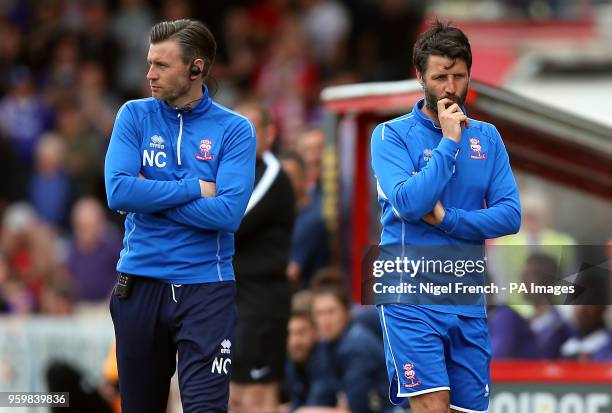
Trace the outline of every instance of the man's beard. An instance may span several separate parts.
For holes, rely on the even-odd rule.
[[[190,91],[190,86],[188,82],[183,83],[179,81],[172,88],[162,95],[157,98],[167,102],[174,102],[178,99],[186,95]]]
[[[458,104],[460,107],[464,104],[467,94],[468,88],[466,88],[464,92],[461,96],[457,95],[451,95],[435,96],[429,89],[425,84],[423,87],[425,98],[425,104],[427,108],[431,111],[436,114],[438,113],[438,109],[437,105],[439,100],[447,98]]]

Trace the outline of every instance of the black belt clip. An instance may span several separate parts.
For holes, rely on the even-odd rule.
[[[115,295],[120,299],[127,299],[130,295],[134,281],[134,277],[127,274],[122,273],[118,273],[117,282],[115,288]]]

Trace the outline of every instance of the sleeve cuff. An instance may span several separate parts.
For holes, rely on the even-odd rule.
[[[452,232],[455,226],[456,222],[456,210],[453,208],[446,208],[445,211],[445,215],[442,221],[437,227],[446,233],[448,233]]]
[[[454,157],[459,149],[460,148],[460,144],[447,137],[443,137],[438,145],[437,149],[443,153],[445,154],[449,154]]]
[[[184,179],[183,181],[187,189],[188,197],[189,197],[189,201],[197,200],[197,199],[201,198],[201,192],[200,188],[199,179],[195,178],[190,178],[192,179]]]

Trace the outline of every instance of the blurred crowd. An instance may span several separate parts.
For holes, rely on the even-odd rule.
[[[200,19],[210,26],[220,46],[208,85],[218,101],[230,107],[249,97],[269,106],[278,137],[273,147],[294,187],[297,213],[287,275],[296,291],[289,320],[285,396],[294,408],[305,405],[347,407],[346,397],[364,397],[348,385],[366,381],[366,402],[383,408],[386,382],[382,349],[382,334],[375,310],[351,304],[346,292],[347,275],[330,267],[331,253],[321,207],[321,164],[324,150],[323,113],[319,97],[322,87],[355,82],[405,79],[412,76],[411,47],[425,17],[425,2],[417,0],[281,0],[200,2],[184,0],[49,0],[44,2],[9,0],[0,2],[0,170],[3,181],[0,190],[0,313],[68,315],[107,307],[109,293],[116,279],[115,267],[122,239],[122,217],[106,208],[103,179],[103,162],[117,109],[124,100],[151,95],[145,78],[149,28],[157,21],[187,17]],[[561,313],[552,305],[534,302],[528,315],[508,305],[492,309],[491,328],[495,358],[587,358],[612,360],[612,337],[605,324],[605,306],[583,306]],[[559,261],[538,251],[527,251],[515,273],[528,279],[556,271]],[[521,235],[529,238],[504,241],[521,245],[535,242],[556,245],[572,245],[574,241],[547,228],[530,229],[529,224]],[[535,215],[545,207],[527,203]]]
[[[269,106],[278,135],[274,152],[295,152],[296,163],[306,165],[304,192],[297,201],[303,206],[321,203],[317,184],[323,148],[322,111],[318,97],[321,89],[327,85],[369,80],[388,80],[411,76],[410,49],[425,13],[423,2],[388,0],[380,2],[358,1],[349,3],[331,0],[279,0],[218,2],[122,0],[50,0],[43,3],[35,1],[4,1],[0,7],[0,166],[5,181],[0,187],[0,204],[2,249],[0,255],[0,309],[12,313],[71,313],[77,305],[104,301],[115,277],[113,263],[121,246],[121,217],[105,209],[103,162],[117,109],[124,100],[151,95],[145,78],[149,29],[158,20],[188,17],[201,19],[212,28],[219,45],[217,58],[208,85],[217,100],[231,107],[249,96]],[[297,257],[306,263],[306,279],[316,269],[303,257]],[[395,53],[396,45],[404,45],[406,53]],[[294,165],[287,161],[289,172],[296,174]],[[297,276],[295,266],[290,271],[294,280]]]

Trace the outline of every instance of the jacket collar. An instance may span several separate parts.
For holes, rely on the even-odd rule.
[[[429,129],[433,131],[441,134],[442,132],[441,127],[437,124],[425,114],[422,110],[424,103],[424,99],[420,99],[414,106],[412,112],[419,122]],[[467,116],[467,112],[465,106],[460,107]]]
[[[424,97],[416,103],[413,108],[413,113],[416,119],[423,125],[429,129],[433,131],[437,132],[441,134],[442,132],[441,127],[438,125],[424,113],[423,114],[422,108],[424,104]]]
[[[208,110],[212,104],[212,100],[209,95],[207,85],[202,86],[203,95],[201,99],[194,103],[190,105],[191,109],[190,111],[187,111],[178,107],[173,107],[169,105],[164,101],[160,100],[157,101],[161,108],[164,113],[169,114],[175,117],[179,114],[181,114],[184,116],[196,116],[204,114]]]

